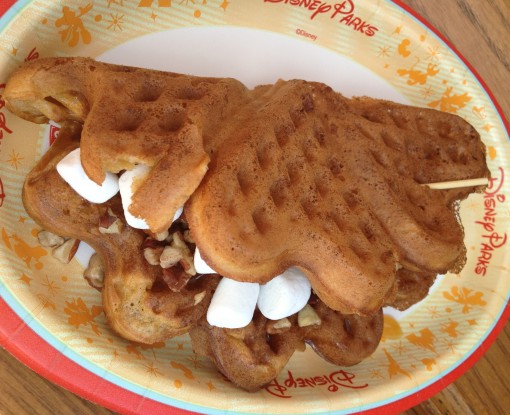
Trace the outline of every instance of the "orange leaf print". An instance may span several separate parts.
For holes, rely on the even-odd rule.
[[[98,326],[94,320],[102,311],[102,307],[93,305],[90,310],[81,298],[77,298],[72,302],[66,302],[66,306],[63,311],[68,315],[68,323],[78,329],[82,325],[89,325],[93,331],[97,335],[101,334]]]
[[[135,355],[137,359],[142,359],[143,357],[142,353],[137,349],[135,344],[133,343],[126,346],[126,350],[128,354],[133,354]]]
[[[17,235],[15,234],[9,236],[4,228],[2,228],[1,236],[4,243],[8,249],[13,250],[18,257],[25,262],[26,265],[30,270],[32,261],[34,261],[35,269],[40,269],[44,266],[41,261],[41,257],[47,255],[47,251],[43,248],[39,246],[31,246]],[[13,242],[11,245],[11,239]]]
[[[145,344],[133,342],[129,342],[131,343],[126,346],[126,351],[130,354],[134,354],[138,360],[139,359],[145,358],[142,354],[138,349],[139,348],[142,350],[149,350],[160,349],[166,346],[164,342],[158,342],[151,344]]]
[[[192,371],[182,364],[174,361],[172,361],[170,362],[172,367],[181,371],[183,371],[182,372],[186,378],[191,379],[191,380],[194,379],[194,375],[193,375]]]
[[[91,34],[86,28],[81,18],[92,9],[93,5],[91,4],[79,8],[80,12],[78,15],[67,6],[62,7],[62,16],[56,20],[55,25],[58,28],[62,26],[66,28],[59,32],[62,41],[67,43],[71,47],[75,46],[80,42],[80,37],[84,44],[89,44],[91,41]]]
[[[448,86],[440,99],[429,103],[427,105],[432,108],[436,108],[439,107],[439,110],[452,113],[457,113],[457,111],[465,106],[473,98],[466,93],[459,95],[452,94],[453,88]]]
[[[435,352],[435,348],[434,345],[435,341],[435,337],[431,330],[427,328],[420,330],[419,334],[411,334],[405,337],[408,341],[416,346],[424,348]]]
[[[474,291],[470,289],[465,287],[461,287],[453,286],[449,292],[443,292],[443,296],[447,299],[458,303],[463,305],[462,311],[463,315],[469,313],[472,307],[476,305],[481,306],[486,305],[486,301],[482,300],[483,293],[479,291],[474,292]]]

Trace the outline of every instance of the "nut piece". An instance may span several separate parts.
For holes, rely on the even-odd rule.
[[[117,234],[121,233],[124,228],[124,224],[113,212],[109,207],[107,211],[103,216],[100,217],[99,232],[103,234]]]
[[[193,239],[189,230],[185,230],[183,234],[183,240],[187,242],[193,244],[195,243]]]
[[[65,264],[67,264],[71,261],[75,254],[79,246],[80,240],[76,239],[67,239],[63,244],[54,248],[52,252],[52,256],[56,259]]]
[[[195,306],[201,302],[205,297],[206,293],[206,291],[202,291],[202,292],[195,294],[194,299],[194,304]]]
[[[176,267],[171,267],[167,268],[162,268],[162,276],[163,280],[167,285],[170,290],[174,292],[180,292],[187,284],[191,276],[189,275],[181,269],[179,269]]]
[[[104,284],[104,267],[100,257],[96,252],[91,257],[89,261],[88,267],[84,270],[84,277],[92,287],[101,290]]]
[[[191,276],[193,276],[197,274],[196,270],[194,266],[193,258],[189,255],[185,255],[179,262],[183,268],[185,272]]]
[[[180,231],[172,233],[172,238],[171,247],[179,251],[181,255],[178,261],[184,270],[188,275],[192,276],[196,275],[196,271],[194,265],[194,259],[192,254],[187,244],[184,239],[184,237]]]
[[[183,258],[183,254],[182,249],[177,248],[173,246],[166,246],[162,252],[160,259],[160,264],[162,268],[168,268],[173,266],[179,262]]]
[[[291,326],[291,322],[287,319],[289,318],[283,318],[274,322],[273,326],[275,329],[290,328]]]
[[[184,240],[183,235],[178,231],[177,231],[172,234],[172,246],[178,248],[187,250],[188,249],[187,245]]]
[[[143,251],[144,257],[150,265],[160,265],[160,258],[162,253],[164,249],[165,248],[161,246],[158,246],[154,247],[149,247],[144,249]]]
[[[284,332],[291,328],[292,324],[288,318],[282,318],[282,319],[274,321],[269,321],[266,327],[266,330],[268,334],[279,334]]]
[[[158,241],[164,241],[169,235],[169,234],[168,230],[164,230],[164,231],[154,234],[154,239],[156,239]]]
[[[66,240],[62,237],[49,231],[43,230],[36,234],[40,244],[44,247],[53,247],[62,245],[65,241]]]
[[[145,240],[142,245],[142,249],[144,249],[144,255],[147,261],[152,265],[160,265],[163,269],[167,270],[175,265],[180,264],[185,273],[189,276],[197,275],[194,266],[194,258],[184,238],[183,234],[179,231],[169,234],[166,231],[160,234],[152,235]],[[171,274],[167,272],[167,277]],[[166,232],[168,235],[165,237]]]
[[[298,312],[298,327],[305,327],[315,325],[321,325],[321,320],[319,316],[313,308],[308,303],[303,309]]]

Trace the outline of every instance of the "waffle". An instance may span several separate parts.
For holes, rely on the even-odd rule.
[[[84,200],[63,181],[55,168],[59,160],[79,145],[81,125],[72,122],[64,124],[56,141],[27,177],[23,189],[23,203],[29,215],[45,229],[60,235],[83,240],[93,247],[101,257],[105,272],[102,294],[105,314],[112,328],[124,338],[138,342],[152,344],[185,333],[205,315],[213,291],[219,281],[219,277],[197,278],[189,283],[179,292],[173,292],[163,280],[161,267],[151,265],[144,259],[143,248],[147,235],[142,231],[124,225],[117,233],[100,233],[101,220],[107,212],[123,220],[123,209],[118,195],[104,204],[93,204]],[[197,305],[195,300],[197,295],[201,295],[201,300]]]
[[[311,302],[311,306],[317,314],[320,324],[300,327],[297,314],[289,317],[289,327],[273,329],[275,322],[267,319],[257,311],[251,323],[246,327],[239,329],[226,329],[211,326],[204,320],[190,331],[193,348],[197,354],[210,358],[221,372],[234,384],[248,391],[255,391],[263,387],[276,378],[296,350],[303,351],[307,342],[323,358],[336,365],[350,366],[358,363],[373,353],[377,347],[381,338],[383,329],[383,315],[381,310],[368,318],[355,315],[345,315],[332,310],[314,296]]]
[[[387,305],[401,311],[405,310],[424,299],[428,295],[430,287],[431,287],[436,279],[436,273],[413,271],[403,268],[398,270],[396,276],[396,294]]]
[[[225,138],[211,157],[208,172],[185,207],[186,218],[203,258],[218,272],[233,279],[263,283],[291,266],[298,266],[306,273],[315,292],[331,308],[347,313],[371,314],[396,297],[396,270],[402,268],[415,272],[441,273],[462,268],[465,258],[462,228],[457,217],[456,203],[478,188],[449,191],[432,190],[422,184],[427,183],[490,176],[485,161],[485,149],[476,131],[465,121],[454,115],[365,98],[349,100],[322,84],[299,81],[281,81],[272,86],[262,86],[252,91],[255,97],[238,116],[237,128]]]
[[[50,119],[54,121],[75,120],[84,123],[80,144],[82,165],[88,176],[98,184],[104,180],[106,171],[117,173],[140,163],[151,167],[150,175],[135,192],[130,210],[133,215],[144,218],[153,232],[160,232],[168,228],[177,209],[181,207],[199,184],[205,173],[210,159],[202,144],[202,132],[206,131],[213,136],[223,121],[244,97],[245,87],[236,80],[205,78],[106,64],[83,58],[49,58],[26,63],[12,75],[4,92],[8,108],[15,114],[32,122],[45,123]]]
[[[295,351],[307,343],[326,360],[339,365],[354,365],[376,349],[382,330],[381,306],[388,304],[402,310],[423,299],[438,273],[461,270],[465,260],[464,233],[457,214],[458,202],[483,186],[449,190],[430,190],[425,183],[488,177],[484,146],[474,128],[455,115],[367,98],[347,99],[323,84],[298,80],[282,81],[248,90],[236,80],[197,77],[101,63],[85,58],[49,58],[26,63],[12,75],[2,95],[11,112],[38,124],[51,120],[64,123],[59,138],[28,176],[23,189],[23,201],[29,215],[45,229],[87,242],[98,252],[106,269],[102,296],[105,313],[113,329],[127,339],[151,344],[189,331],[197,353],[210,357],[222,373],[242,388],[255,391],[276,377]],[[75,193],[54,170],[59,160],[79,145],[84,169],[94,182],[101,183],[107,172],[119,173],[141,163],[150,167],[149,176],[139,183],[129,212],[148,221],[151,236],[168,229],[176,210],[185,203],[184,216],[193,239],[207,263],[223,276],[242,281],[264,283],[293,265],[309,277],[314,294],[309,304],[322,323],[299,327],[299,316],[289,316],[290,328],[280,332],[258,312],[247,328],[230,330],[208,326],[204,316],[220,277],[215,274],[182,280],[172,267],[169,274],[142,258],[148,234],[126,225],[119,195],[102,204],[90,204]],[[105,216],[113,216],[124,224],[116,233],[102,233],[99,228]]]

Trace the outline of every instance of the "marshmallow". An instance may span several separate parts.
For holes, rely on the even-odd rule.
[[[176,221],[181,216],[183,212],[183,206],[179,207],[176,211],[174,215],[173,220],[172,222]]]
[[[296,268],[289,268],[283,273],[279,275],[260,287],[260,293],[257,304],[260,311],[267,318],[273,320],[278,320],[289,316],[299,311],[306,305],[311,294],[311,286],[309,280],[301,271]]]
[[[114,196],[119,190],[119,178],[114,174],[107,171],[105,179],[101,185],[97,184],[90,179],[85,172],[82,166],[80,158],[80,149],[77,148],[64,157],[56,166],[57,171],[64,180],[83,198],[92,203],[101,203],[105,202]]]
[[[197,273],[202,274],[213,274],[218,273],[208,265],[203,259],[199,251],[198,246],[195,250],[194,257],[194,266]]]
[[[143,180],[148,174],[150,170],[149,167],[143,164],[138,164],[132,169],[125,172],[120,176],[119,185],[123,208],[126,221],[131,227],[139,229],[149,229],[149,226],[145,220],[145,219],[136,217],[129,212],[129,208],[132,202],[132,198],[134,193],[133,184],[136,180]],[[173,219],[173,221],[177,220],[181,215],[183,211],[183,205],[176,210]]]
[[[224,277],[221,280],[213,296],[207,312],[207,319],[208,323],[214,326],[225,328],[241,328],[247,326],[252,320],[259,293],[260,285],[256,283],[240,282]]]
[[[133,182],[138,179],[143,180],[149,172],[149,167],[143,164],[139,164],[132,169],[125,172],[120,176],[119,183],[120,193],[126,221],[131,227],[139,229],[149,229],[148,225],[144,219],[136,217],[129,212],[129,208],[132,202],[132,198],[134,191],[133,186]]]

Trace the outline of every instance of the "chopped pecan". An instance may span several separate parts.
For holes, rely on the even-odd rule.
[[[190,250],[189,249],[187,245],[181,232],[179,231],[177,231],[172,234],[172,245],[178,248]]]
[[[144,257],[150,265],[160,265],[160,258],[165,247],[161,246],[157,246],[152,248],[148,247],[143,250]]]
[[[164,247],[165,245],[162,241],[158,241],[155,239],[151,237],[147,237],[141,245],[141,249],[149,248]]]
[[[96,252],[91,257],[89,261],[88,267],[84,270],[84,277],[88,282],[91,286],[99,290],[101,290],[103,286],[104,282],[104,267],[100,257]]]
[[[268,322],[266,326],[266,330],[268,334],[279,334],[289,330],[290,329],[292,325],[289,319],[287,318],[282,318],[282,319],[274,321],[268,321]]]
[[[180,292],[186,285],[191,277],[191,276],[186,273],[178,266],[172,267],[163,269],[163,279],[170,289],[175,292]]]
[[[154,234],[154,239],[156,239],[158,241],[165,241],[169,234],[168,230],[167,230]]]
[[[179,262],[183,257],[183,250],[173,246],[166,246],[163,250],[160,259],[160,264],[162,268],[168,268],[173,266]]]
[[[305,327],[313,325],[320,325],[322,321],[319,316],[316,312],[313,307],[308,304],[298,312],[298,327]]]
[[[62,245],[65,241],[66,240],[62,237],[49,231],[43,230],[36,234],[40,244],[44,247],[53,247]]]
[[[184,241],[188,243],[193,244],[195,243],[192,237],[189,229],[183,232],[183,237]]]
[[[76,239],[67,239],[64,243],[59,246],[55,247],[52,252],[52,256],[56,259],[65,264],[69,263],[73,258],[79,246],[80,240]]]
[[[99,222],[99,232],[103,234],[116,234],[121,233],[124,228],[124,224],[113,212],[109,207],[108,210],[100,217]]]
[[[194,295],[194,305],[196,305],[200,303],[205,297],[206,293],[206,291],[203,291]]]

